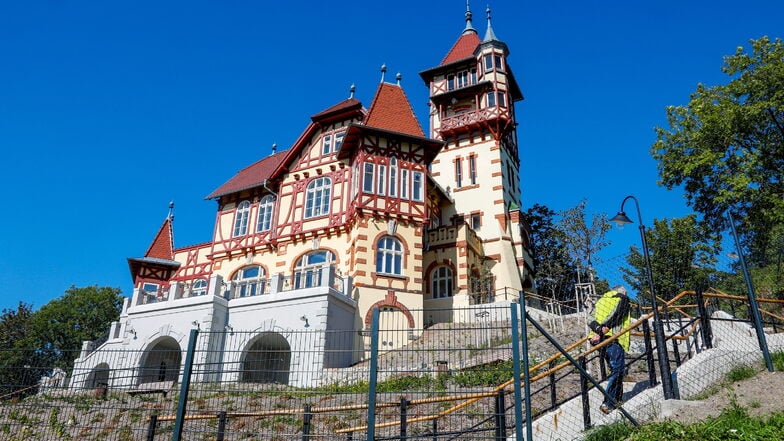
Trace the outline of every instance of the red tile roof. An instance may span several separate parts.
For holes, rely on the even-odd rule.
[[[167,217],[158,232],[144,256],[146,257],[169,260],[173,260],[173,234],[171,218]]]
[[[466,58],[473,57],[474,51],[481,43],[481,41],[476,32],[468,32],[461,35],[460,37],[450,50],[442,61],[440,65],[444,65],[461,60]]]
[[[208,195],[205,199],[213,199],[231,193],[261,185],[266,180],[272,177],[272,174],[286,157],[287,151],[282,151],[269,156],[243,169],[225,183]]]
[[[381,83],[371,104],[365,121],[365,125],[386,130],[421,137],[425,137],[424,133],[402,88],[398,85],[386,83]]]
[[[339,114],[345,111],[356,110],[361,109],[362,105],[360,101],[354,98],[349,98],[326,109],[310,117],[314,121],[316,121],[335,114]]]

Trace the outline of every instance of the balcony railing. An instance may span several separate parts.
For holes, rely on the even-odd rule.
[[[132,305],[136,306],[169,302],[177,302],[188,298],[217,296],[230,300],[268,295],[289,292],[318,287],[328,287],[332,293],[350,296],[352,277],[337,275],[337,268],[333,265],[317,267],[311,267],[290,275],[276,274],[268,278],[224,282],[221,276],[215,274],[210,278],[206,288],[193,289],[188,282],[173,282],[168,289],[151,292],[135,288]]]
[[[476,124],[480,122],[503,117],[508,119],[510,117],[508,108],[502,107],[490,107],[481,109],[469,111],[448,117],[442,117],[440,127],[437,129],[442,132],[447,132],[458,128]]]
[[[427,243],[429,247],[454,245],[459,241],[466,241],[472,247],[476,249],[480,249],[480,241],[475,231],[463,222],[457,225],[443,226],[428,230],[427,235]]]

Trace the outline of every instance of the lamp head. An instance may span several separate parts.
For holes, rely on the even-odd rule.
[[[625,213],[624,211],[619,211],[614,217],[609,220],[609,221],[614,223],[618,226],[621,227],[626,224],[632,224],[633,222]]]

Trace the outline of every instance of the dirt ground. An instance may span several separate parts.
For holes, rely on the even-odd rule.
[[[662,419],[687,423],[691,423],[718,416],[722,410],[730,406],[734,398],[738,405],[747,409],[750,415],[757,416],[763,416],[778,412],[784,412],[784,399],[782,399],[782,391],[784,391],[784,372],[774,372],[762,371],[752,378],[729,384],[723,387],[716,393],[705,399],[697,401],[691,400],[672,403],[671,410],[662,415]]]

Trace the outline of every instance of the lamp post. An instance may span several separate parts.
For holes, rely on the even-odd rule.
[[[635,196],[630,195],[623,199],[619,212],[610,220],[620,226],[635,223],[624,213],[624,205],[630,199],[634,201],[637,211],[641,238],[647,273],[648,281],[653,313],[653,324],[663,392],[665,400],[675,398],[673,389],[668,355],[662,323],[659,315],[654,287],[653,274],[650,259],[649,250],[645,233],[645,229],[640,212],[639,203]]]

